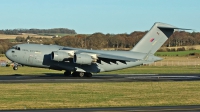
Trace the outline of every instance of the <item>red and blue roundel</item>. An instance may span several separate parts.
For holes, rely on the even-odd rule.
[[[154,38],[152,38],[151,37],[150,42],[153,42],[154,40]]]

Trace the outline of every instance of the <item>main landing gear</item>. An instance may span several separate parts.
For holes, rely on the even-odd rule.
[[[66,76],[71,76],[71,71],[65,71],[64,74]]]
[[[65,71],[64,74],[66,76],[79,77],[92,77],[92,73],[86,72],[73,72],[71,75],[71,71]]]
[[[74,77],[92,77],[92,73],[84,72],[73,72],[72,75]]]

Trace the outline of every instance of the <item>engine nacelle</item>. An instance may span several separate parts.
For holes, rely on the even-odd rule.
[[[95,58],[93,58],[93,56],[86,54],[77,54],[75,55],[74,56],[74,63],[81,64],[85,64],[90,65],[95,62],[96,62],[97,59]]]
[[[63,61],[64,59],[73,58],[74,54],[74,51],[64,50],[59,50],[57,51],[53,51],[51,54],[51,60],[58,61]]]

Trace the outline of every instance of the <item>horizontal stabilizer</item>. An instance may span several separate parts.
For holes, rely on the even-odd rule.
[[[192,29],[181,28],[173,27],[168,27],[162,26],[158,26],[158,28],[169,29],[173,29],[186,30],[194,30]]]

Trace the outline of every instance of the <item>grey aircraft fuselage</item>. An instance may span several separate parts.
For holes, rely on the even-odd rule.
[[[55,69],[60,70],[65,70],[74,71],[75,69],[79,69],[76,71],[82,72],[86,72],[84,71],[95,73],[106,71],[110,71],[135,66],[141,65],[143,64],[161,60],[162,59],[153,55],[152,55],[147,59],[149,60],[143,60],[143,58],[148,54],[144,53],[135,52],[119,51],[112,51],[94,50],[82,49],[66,47],[55,45],[51,45],[33,44],[22,44],[15,46],[6,52],[6,56],[13,61],[27,66],[38,67]],[[119,61],[116,61],[116,63],[112,62],[106,62],[102,61],[101,63],[91,63],[90,65],[86,64],[77,64],[73,62],[67,60],[65,61],[55,61],[51,59],[51,55],[52,51],[57,51],[62,49],[68,49],[80,52],[92,53],[99,54],[110,54],[120,56],[124,56],[126,57],[138,59],[137,61],[123,63]],[[18,49],[15,48],[17,47]]]
[[[17,63],[28,66],[46,68],[58,70],[65,70],[65,75],[71,75],[71,71],[73,76],[86,76],[90,77],[93,75],[90,73],[96,73],[121,69],[127,68],[129,67],[152,63],[156,61],[162,60],[163,59],[153,55],[164,43],[173,33],[177,29],[181,29],[183,28],[178,28],[168,24],[156,22],[149,31],[136,45],[136,46],[129,51],[115,51],[93,50],[83,49],[67,47],[55,45],[28,44],[22,44],[16,45],[9,49],[6,53],[7,58],[16,63]],[[13,69],[16,70],[18,65],[16,64]],[[187,28],[183,30],[188,30]]]

